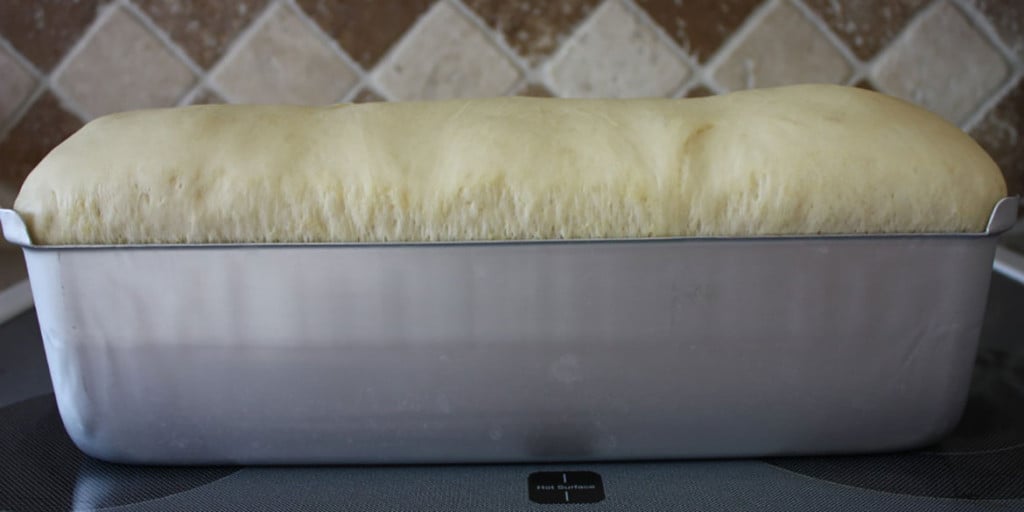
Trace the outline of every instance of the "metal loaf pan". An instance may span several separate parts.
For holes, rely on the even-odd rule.
[[[647,459],[867,452],[911,448],[937,440],[955,425],[963,409],[981,324],[998,233],[1016,222],[1017,198],[1006,198],[995,207],[985,234],[465,243],[85,247],[35,246],[17,212],[0,211],[5,238],[23,247],[60,414],[71,438],[88,455],[117,462],[174,464],[241,463],[403,463]]]

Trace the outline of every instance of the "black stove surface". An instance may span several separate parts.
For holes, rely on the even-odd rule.
[[[779,458],[756,460],[613,463],[604,464],[347,467],[156,467],[116,465],[91,459],[77,450],[64,432],[51,390],[35,314],[30,311],[0,326],[0,510],[33,511],[86,510],[536,510],[548,509],[629,510],[771,511],[816,510],[1024,510],[1024,286],[995,273],[968,404],[963,420],[948,438],[927,449],[911,453],[834,457]],[[527,495],[527,477],[535,471],[594,471],[602,476],[606,498],[599,503],[572,505],[532,504]]]

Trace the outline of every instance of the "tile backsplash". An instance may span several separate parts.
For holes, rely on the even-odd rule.
[[[908,99],[937,112],[972,134],[1001,165],[1013,193],[1024,193],[1024,90],[1024,2],[1015,0],[233,0],[0,0],[0,184],[13,190],[44,154],[85,122],[97,116],[126,109],[219,102],[312,104],[506,95],[564,96],[569,97],[702,96],[740,89],[803,82],[832,82],[871,88]]]

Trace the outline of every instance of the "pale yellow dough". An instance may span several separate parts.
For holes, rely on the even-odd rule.
[[[201,106],[114,114],[92,121],[50,153],[27,178],[15,204],[37,244],[389,241],[620,238],[682,236],[741,236],[856,233],[981,232],[995,203],[1007,193],[999,168],[971,138],[936,115],[896,99],[857,88],[809,85],[742,92],[706,99],[588,100],[511,98],[437,102],[348,105],[319,108],[271,106]]]

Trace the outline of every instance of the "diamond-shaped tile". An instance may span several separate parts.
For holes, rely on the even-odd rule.
[[[689,75],[689,69],[656,34],[651,27],[643,23],[617,0],[606,1],[594,14],[592,18],[572,39],[549,66],[554,88],[561,96],[576,97],[630,97],[663,96],[675,90]]]
[[[523,57],[535,62],[555,52],[561,43],[586,16],[599,4],[600,0],[560,0],[556,2],[545,0],[467,0],[466,4],[472,9],[491,27],[499,32],[510,47]]]
[[[426,14],[424,19],[409,33],[376,69],[376,82],[394,98],[403,100],[420,99],[437,99],[501,95],[519,79],[519,72],[512,64],[486,37],[479,29],[447,2],[439,2]]]
[[[60,88],[64,90],[78,106],[92,117],[124,110],[174,105],[194,82],[195,78],[189,68],[174,55],[132,15],[118,8],[91,37],[60,73],[56,80]]]
[[[971,130],[971,134],[985,148],[1000,167],[1006,177],[1009,194],[1024,194],[1024,81],[1021,81],[986,115],[978,125]]]
[[[82,122],[75,116],[62,108],[58,100],[51,93],[45,93],[36,101],[0,143],[0,179],[3,183],[19,187],[26,176],[49,151],[81,126]]]
[[[4,125],[12,114],[22,105],[36,85],[36,80],[29,70],[24,67],[16,58],[5,49],[0,46],[0,128]]]
[[[735,32],[762,0],[637,0],[637,2],[663,30],[684,49],[703,63],[714,54],[730,35]]]
[[[836,47],[795,7],[788,0],[784,0],[763,18],[760,22],[720,65],[713,75],[719,84],[731,90],[811,82],[836,83],[844,81],[852,71],[851,67]]]
[[[238,51],[229,54],[213,73],[213,78],[229,101],[238,103],[328,104],[336,102],[358,82],[358,76],[315,32],[315,28],[305,23],[289,7],[281,5],[273,7],[273,11],[253,33]]]
[[[0,4],[0,34],[31,62],[44,71],[50,71],[79,39],[96,17],[99,7],[108,0],[79,0],[72,2],[65,0],[3,0]]]
[[[191,0],[135,0],[139,7],[162,29],[201,67],[209,68],[220,58],[237,35],[262,9],[268,0],[197,1]]]
[[[846,0],[841,2],[834,0],[805,0],[808,6],[822,18],[839,38],[843,40],[853,53],[862,60],[870,60],[899,34],[906,24],[917,11],[927,4],[927,0]]]
[[[882,91],[915,102],[940,114],[955,123],[963,122],[978,107],[979,103],[1005,80],[1009,71],[1007,64],[999,54],[970,23],[959,9],[950,3],[944,1],[907,29],[909,33],[884,53],[874,72],[874,82]]]
[[[994,26],[1005,45],[1015,54],[1018,61],[1024,61],[1024,1],[1018,0],[972,0],[968,3],[973,4]]]
[[[434,0],[412,0],[390,1],[368,0],[298,0],[298,3],[306,14],[315,21],[325,32],[338,41],[342,48],[356,61],[366,69],[371,69],[387,51],[423,13],[427,10]]]

